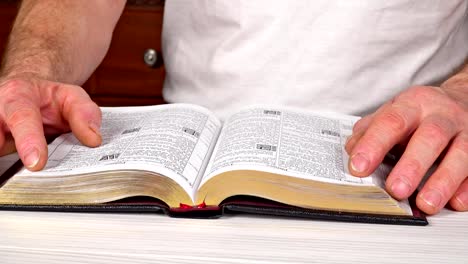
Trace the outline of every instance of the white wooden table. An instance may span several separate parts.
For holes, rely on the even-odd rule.
[[[425,227],[358,224],[253,216],[231,216],[213,220],[193,219],[177,219],[155,214],[103,214],[0,211],[0,264],[41,263],[183,263],[424,263],[468,263],[468,213],[457,213],[446,210],[439,215],[429,218],[430,225]]]

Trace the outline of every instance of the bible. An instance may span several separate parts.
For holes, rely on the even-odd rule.
[[[21,167],[17,172],[11,169],[0,178],[0,208],[14,210],[105,211],[161,211],[173,216],[215,217],[227,213],[251,213],[361,222],[426,225],[426,218],[408,201],[396,201],[384,190],[384,180],[392,166],[384,163],[369,177],[359,178],[350,175],[347,168],[348,158],[344,145],[358,117],[328,113],[319,113],[287,108],[259,106],[248,107],[233,114],[223,121],[203,107],[187,104],[169,104],[167,105],[131,107],[102,107],[102,146],[95,148],[84,147],[70,132],[60,136],[48,145],[48,161],[44,170],[35,173]]]

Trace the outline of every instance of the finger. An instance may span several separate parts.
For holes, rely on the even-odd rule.
[[[0,156],[3,156],[11,153],[16,152],[15,142],[14,141],[12,137],[9,133],[5,135],[2,133],[0,133]]]
[[[356,144],[360,139],[363,136],[364,132],[363,130],[363,132],[353,133],[353,135],[348,138],[345,145],[345,149],[349,156],[351,154],[353,149]]]
[[[448,150],[446,156],[437,169],[430,177],[418,195],[416,201],[417,207],[429,214],[434,214],[440,211],[455,193],[461,184],[466,178],[468,174],[468,149],[465,147],[468,146],[468,135],[459,135],[454,140]]]
[[[407,104],[398,104],[394,103],[386,106],[383,110],[376,114],[368,128],[363,135],[355,144],[351,152],[349,164],[349,169],[352,174],[356,176],[367,176],[374,171],[394,145],[402,141],[415,130],[419,122],[420,110]]]
[[[361,133],[366,130],[371,123],[374,116],[375,115],[371,114],[364,117],[357,121],[353,127],[353,134],[357,133]]]
[[[353,127],[353,131],[352,136],[349,137],[346,142],[345,146],[345,150],[346,150],[348,154],[350,154],[355,144],[362,136],[367,129],[372,120],[373,116],[374,115],[369,115],[362,118],[357,122],[355,124]]]
[[[1,110],[0,114],[3,118],[13,137],[15,142],[16,148],[23,163],[29,170],[37,171],[43,168],[47,159],[47,146],[43,130],[41,115],[38,106],[32,101],[26,98],[22,98],[14,101],[9,101],[9,103],[5,104]]]
[[[62,89],[59,90],[58,96],[60,102],[63,102],[62,107],[63,118],[68,121],[70,127],[75,136],[79,139],[81,143],[90,147],[96,147],[101,144],[102,140],[100,132],[101,120],[101,112],[99,107],[93,102],[85,91],[81,87],[69,85],[64,85]]]
[[[458,211],[468,211],[468,176],[466,176],[465,179],[460,186],[453,197],[454,198],[451,198],[449,202],[452,208]]]
[[[413,193],[428,170],[434,163],[444,149],[457,132],[457,128],[455,124],[442,117],[436,116],[431,116],[423,120],[420,126],[415,132],[410,140],[406,149],[402,156],[388,177],[386,183],[387,189],[396,199],[404,199],[408,197]]]

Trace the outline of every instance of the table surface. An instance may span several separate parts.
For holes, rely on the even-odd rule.
[[[332,222],[276,217],[237,215],[224,217],[219,219],[187,219],[173,218],[157,214],[119,214],[0,211],[0,263],[133,263],[312,263],[468,263],[468,213],[461,213],[445,210],[440,214],[429,218],[430,225],[425,227]]]
[[[49,264],[62,263],[218,263],[376,263],[468,263],[468,212],[461,213],[445,210],[438,215],[429,217],[430,226],[400,226],[319,221],[278,217],[237,215],[223,217],[219,219],[188,219],[172,218],[159,214],[118,214],[0,211],[0,263],[45,263]],[[2,165],[8,166],[18,158],[13,155],[2,159]],[[5,169],[0,166],[0,172]]]

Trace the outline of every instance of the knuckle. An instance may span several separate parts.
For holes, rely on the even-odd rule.
[[[90,97],[89,95],[82,87],[73,85],[62,85],[60,88],[62,89],[65,95],[65,97],[69,99],[70,100],[76,100],[82,98],[89,99]]]
[[[405,116],[396,111],[391,111],[384,113],[381,118],[381,125],[386,127],[382,128],[391,132],[395,133],[399,133],[405,130],[406,130],[408,121],[407,120]]]
[[[2,89],[4,89],[10,91],[14,91],[19,89],[28,85],[27,81],[20,79],[11,79],[9,80],[8,80],[2,84]]]
[[[12,131],[13,130],[17,127],[26,122],[33,119],[36,115],[34,111],[30,107],[26,106],[21,106],[21,105],[14,110],[13,110],[9,113],[7,113],[6,118],[6,122]]]
[[[409,180],[413,181],[415,179],[422,176],[422,164],[419,160],[415,159],[409,159],[404,163],[403,170],[405,175],[407,175],[408,179]]]
[[[1,94],[2,102],[4,105],[9,104],[15,101],[19,98],[25,98],[28,94],[22,89],[24,86],[20,84],[23,81],[15,80],[14,81],[10,81],[3,86],[1,88]]]
[[[426,124],[425,133],[431,138],[448,138],[450,133],[449,134],[448,127],[438,122],[431,122]]]
[[[435,97],[440,96],[440,92],[436,90],[436,88],[435,87],[425,86],[414,86],[408,89],[408,95],[410,100],[416,100],[420,102],[429,102],[433,101]]]
[[[12,79],[14,80],[9,80],[2,84],[0,88],[0,105],[1,109],[0,113],[5,122],[12,117],[9,116],[15,116],[18,114],[13,114],[14,112],[19,111],[23,111],[23,108],[26,109],[30,108],[31,104],[37,99],[34,94],[30,88],[30,82],[20,79]],[[13,117],[13,120],[16,120],[16,117]]]
[[[97,106],[91,99],[88,93],[85,92],[84,89],[78,86],[73,86],[67,85],[62,87],[63,99],[62,103],[63,103],[64,108],[69,109],[77,107],[79,108],[92,107],[97,107]],[[93,105],[89,104],[92,103]]]
[[[449,130],[449,128],[441,123],[437,122],[430,122],[426,124],[425,125],[422,131],[422,136],[421,140],[425,141],[425,145],[426,145],[438,148],[436,149],[444,148],[447,144],[449,141],[451,137]]]
[[[75,111],[78,113],[86,115],[90,115],[96,112],[98,108],[96,104],[92,102],[76,101],[72,101],[68,106],[70,111]]]

